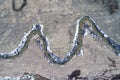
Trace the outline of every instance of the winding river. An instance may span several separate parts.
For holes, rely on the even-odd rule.
[[[83,43],[83,37],[89,33],[94,37],[101,41],[105,42],[106,44],[110,46],[117,56],[120,56],[120,45],[118,44],[110,38],[109,37],[109,36],[104,33],[91,17],[87,16],[84,16],[77,20],[76,29],[76,30],[73,41],[72,44],[73,42],[71,49],[66,55],[64,58],[61,58],[53,53],[53,52],[50,48],[48,38],[44,35],[43,30],[43,25],[39,24],[37,24],[33,25],[32,29],[30,30],[25,34],[20,42],[20,43],[17,48],[16,48],[12,51],[8,53],[1,53],[0,51],[0,59],[6,59],[14,57],[22,53],[23,53],[23,51],[27,49],[29,43],[31,38],[33,35],[34,34],[38,34],[40,39],[38,41],[37,39],[37,44],[40,48],[42,52],[43,52],[45,57],[50,63],[54,63],[57,64],[62,65],[66,63],[72,59],[72,58],[75,54],[79,55],[83,55],[82,45]]]

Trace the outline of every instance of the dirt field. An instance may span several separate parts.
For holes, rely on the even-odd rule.
[[[67,80],[67,75],[71,74],[71,72],[77,69],[81,70],[81,76],[86,77],[90,76],[90,77],[98,75],[98,76],[103,73],[103,71],[112,69],[113,70],[109,73],[106,74],[109,75],[110,75],[114,73],[116,74],[119,73],[120,70],[119,65],[120,67],[119,59],[120,61],[119,57],[116,57],[116,56],[111,49],[109,49],[104,45],[94,39],[89,35],[84,38],[84,45],[83,47],[84,55],[79,57],[78,56],[74,56],[72,60],[65,65],[62,66],[58,65],[52,65],[50,64],[45,60],[43,55],[40,50],[35,41],[37,37],[37,35],[31,39],[28,49],[21,55],[13,59],[1,60],[0,66],[0,75],[2,76],[6,76],[6,75],[14,77],[12,76],[18,76],[24,73],[25,72],[32,73],[41,74],[41,75],[53,80]],[[106,58],[109,57],[117,61],[117,67],[110,67],[109,65],[113,64]],[[65,54],[61,54],[62,56]]]
[[[70,49],[70,48],[73,38],[75,31],[76,20],[81,17],[87,15],[91,16],[103,30],[106,33],[117,41],[119,42],[120,40],[120,31],[119,33],[120,27],[119,29],[120,23],[119,24],[120,15],[119,17],[120,11],[118,10],[115,14],[111,15],[109,13],[103,6],[100,2],[98,3],[94,3],[93,0],[40,0],[28,0],[27,2],[27,6],[20,12],[16,12],[12,10],[12,0],[0,0],[0,52],[8,52],[12,50],[16,47],[17,47],[24,33],[31,29],[33,24],[40,23],[44,25],[44,32],[47,36],[50,42],[50,46],[53,51],[54,52],[61,57],[65,56],[66,54]],[[116,56],[112,50],[103,43],[99,42],[91,37],[92,36],[88,35],[84,38],[84,43],[83,47],[84,55],[79,57],[78,56],[74,56],[72,60],[65,65],[62,66],[58,65],[51,65],[44,59],[43,54],[40,50],[36,43],[36,40],[38,36],[37,35],[32,38],[28,48],[24,53],[17,57],[13,59],[9,59],[5,60],[1,59],[0,62],[0,76],[14,76],[12,77],[18,76],[26,72],[32,73],[39,74],[53,80],[67,80],[67,75],[68,75],[73,71],[77,69],[81,69],[81,76],[86,77],[91,77],[102,74],[104,70],[110,70],[111,68],[111,72],[110,72],[105,75],[120,74],[120,67],[119,69],[120,63],[120,58]],[[116,67],[112,67],[108,65],[113,64],[106,58],[109,57],[115,60],[116,62]],[[17,7],[19,7],[20,0],[16,0]]]

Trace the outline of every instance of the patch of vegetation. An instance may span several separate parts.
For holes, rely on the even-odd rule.
[[[109,13],[112,14],[116,12],[119,8],[118,1],[116,0],[106,0],[108,1],[107,5]]]
[[[96,3],[98,2],[101,2],[105,7],[105,9],[106,7],[110,14],[111,14],[115,13],[119,8],[119,5],[117,0],[96,0],[92,1]]]

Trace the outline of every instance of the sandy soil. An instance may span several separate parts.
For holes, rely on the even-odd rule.
[[[74,56],[72,60],[66,64],[62,66],[54,64],[54,65],[49,64],[44,58],[44,57],[36,43],[36,40],[38,36],[36,34],[36,36],[32,38],[29,44],[29,46],[27,50],[21,55],[13,59],[1,60],[0,67],[0,75],[3,76],[7,76],[5,75],[12,76],[18,76],[24,73],[25,72],[32,73],[41,74],[41,75],[53,80],[67,80],[67,75],[71,74],[71,72],[77,69],[80,69],[81,71],[81,76],[88,77],[94,76],[102,74],[103,71],[112,69],[112,72],[107,74],[109,74],[109,75],[114,73],[118,74],[120,70],[119,66],[120,66],[119,62],[119,58],[117,57],[116,56],[112,50],[107,47],[91,37],[92,36],[88,35],[84,38],[84,43],[83,47],[84,55],[79,57],[78,56]],[[117,61],[117,67],[110,67],[109,65],[113,64],[106,58],[109,57]]]
[[[54,42],[54,40],[51,40],[51,37],[54,37],[55,34],[60,32],[61,33],[67,30],[69,30],[63,34],[66,35],[68,35],[68,32],[70,36],[67,36],[65,37],[67,38],[73,38],[71,35],[73,36],[75,29],[76,20],[81,17],[87,15],[91,16],[103,30],[106,33],[113,38],[119,42],[120,41],[119,30],[119,20],[120,18],[119,13],[119,9],[115,14],[111,15],[109,13],[99,1],[97,3],[92,0],[45,0],[47,1],[39,0],[35,0],[37,1],[32,0],[28,0],[27,2],[27,6],[20,12],[16,12],[12,10],[12,0],[0,0],[0,41],[0,52],[8,52],[12,50],[16,47],[18,46],[19,42],[24,34],[22,33],[29,31],[27,30],[31,29],[33,24],[40,23],[44,25],[46,35],[48,36],[51,42],[51,44],[55,49],[56,44],[52,42]],[[16,7],[19,7],[21,3],[21,1],[20,0],[16,0]],[[72,39],[65,40],[69,42]],[[58,39],[60,38],[57,38],[58,42],[60,42]],[[66,49],[68,50],[68,45]],[[119,2],[120,4],[120,1],[118,1]],[[56,48],[55,50],[57,50]],[[64,53],[64,50],[63,51]]]
[[[119,15],[120,11],[119,11],[112,15],[111,16],[104,6],[100,3],[94,3],[93,0],[28,0],[27,6],[20,12],[16,12],[12,10],[11,1],[13,0],[0,0],[0,52],[8,52],[12,50],[16,47],[17,47],[25,31],[26,32],[33,27],[31,26],[36,23],[40,23],[44,25],[44,32],[48,37],[50,41],[50,45],[52,49],[55,53],[61,57],[65,56],[68,51],[69,51],[74,34],[75,30],[76,20],[82,16],[88,15],[92,17],[97,23],[108,35],[112,37],[119,42],[120,38],[119,34],[120,30],[119,25],[120,25],[119,21],[120,17]],[[120,59],[114,53],[110,48],[93,39],[89,35],[84,38],[84,43],[83,47],[84,55],[79,57],[78,56],[74,56],[74,58],[64,66],[55,65],[51,65],[44,59],[43,54],[40,50],[36,43],[36,40],[38,36],[36,34],[36,36],[32,38],[28,48],[24,53],[17,57],[13,59],[9,59],[5,60],[1,59],[0,62],[0,76],[18,76],[24,73],[25,72],[35,73],[44,76],[53,80],[66,80],[68,75],[73,71],[76,69],[80,69],[82,74],[80,75],[86,77],[92,76],[99,75],[105,70],[108,69],[112,69],[112,71],[107,75],[120,73],[119,63]],[[108,66],[112,63],[106,58],[109,57],[117,61],[117,67],[110,67]],[[17,6],[19,6],[20,1],[16,0]]]

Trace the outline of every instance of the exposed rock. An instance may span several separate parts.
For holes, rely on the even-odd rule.
[[[35,74],[25,73],[21,76],[17,77],[10,77],[6,76],[4,77],[0,77],[0,80],[51,80],[44,77],[40,76],[42,75]]]
[[[34,76],[35,80],[49,80],[51,79],[47,79],[47,78],[37,74],[35,75]]]
[[[0,18],[6,17],[8,15],[9,11],[6,9],[4,9],[0,11]]]

